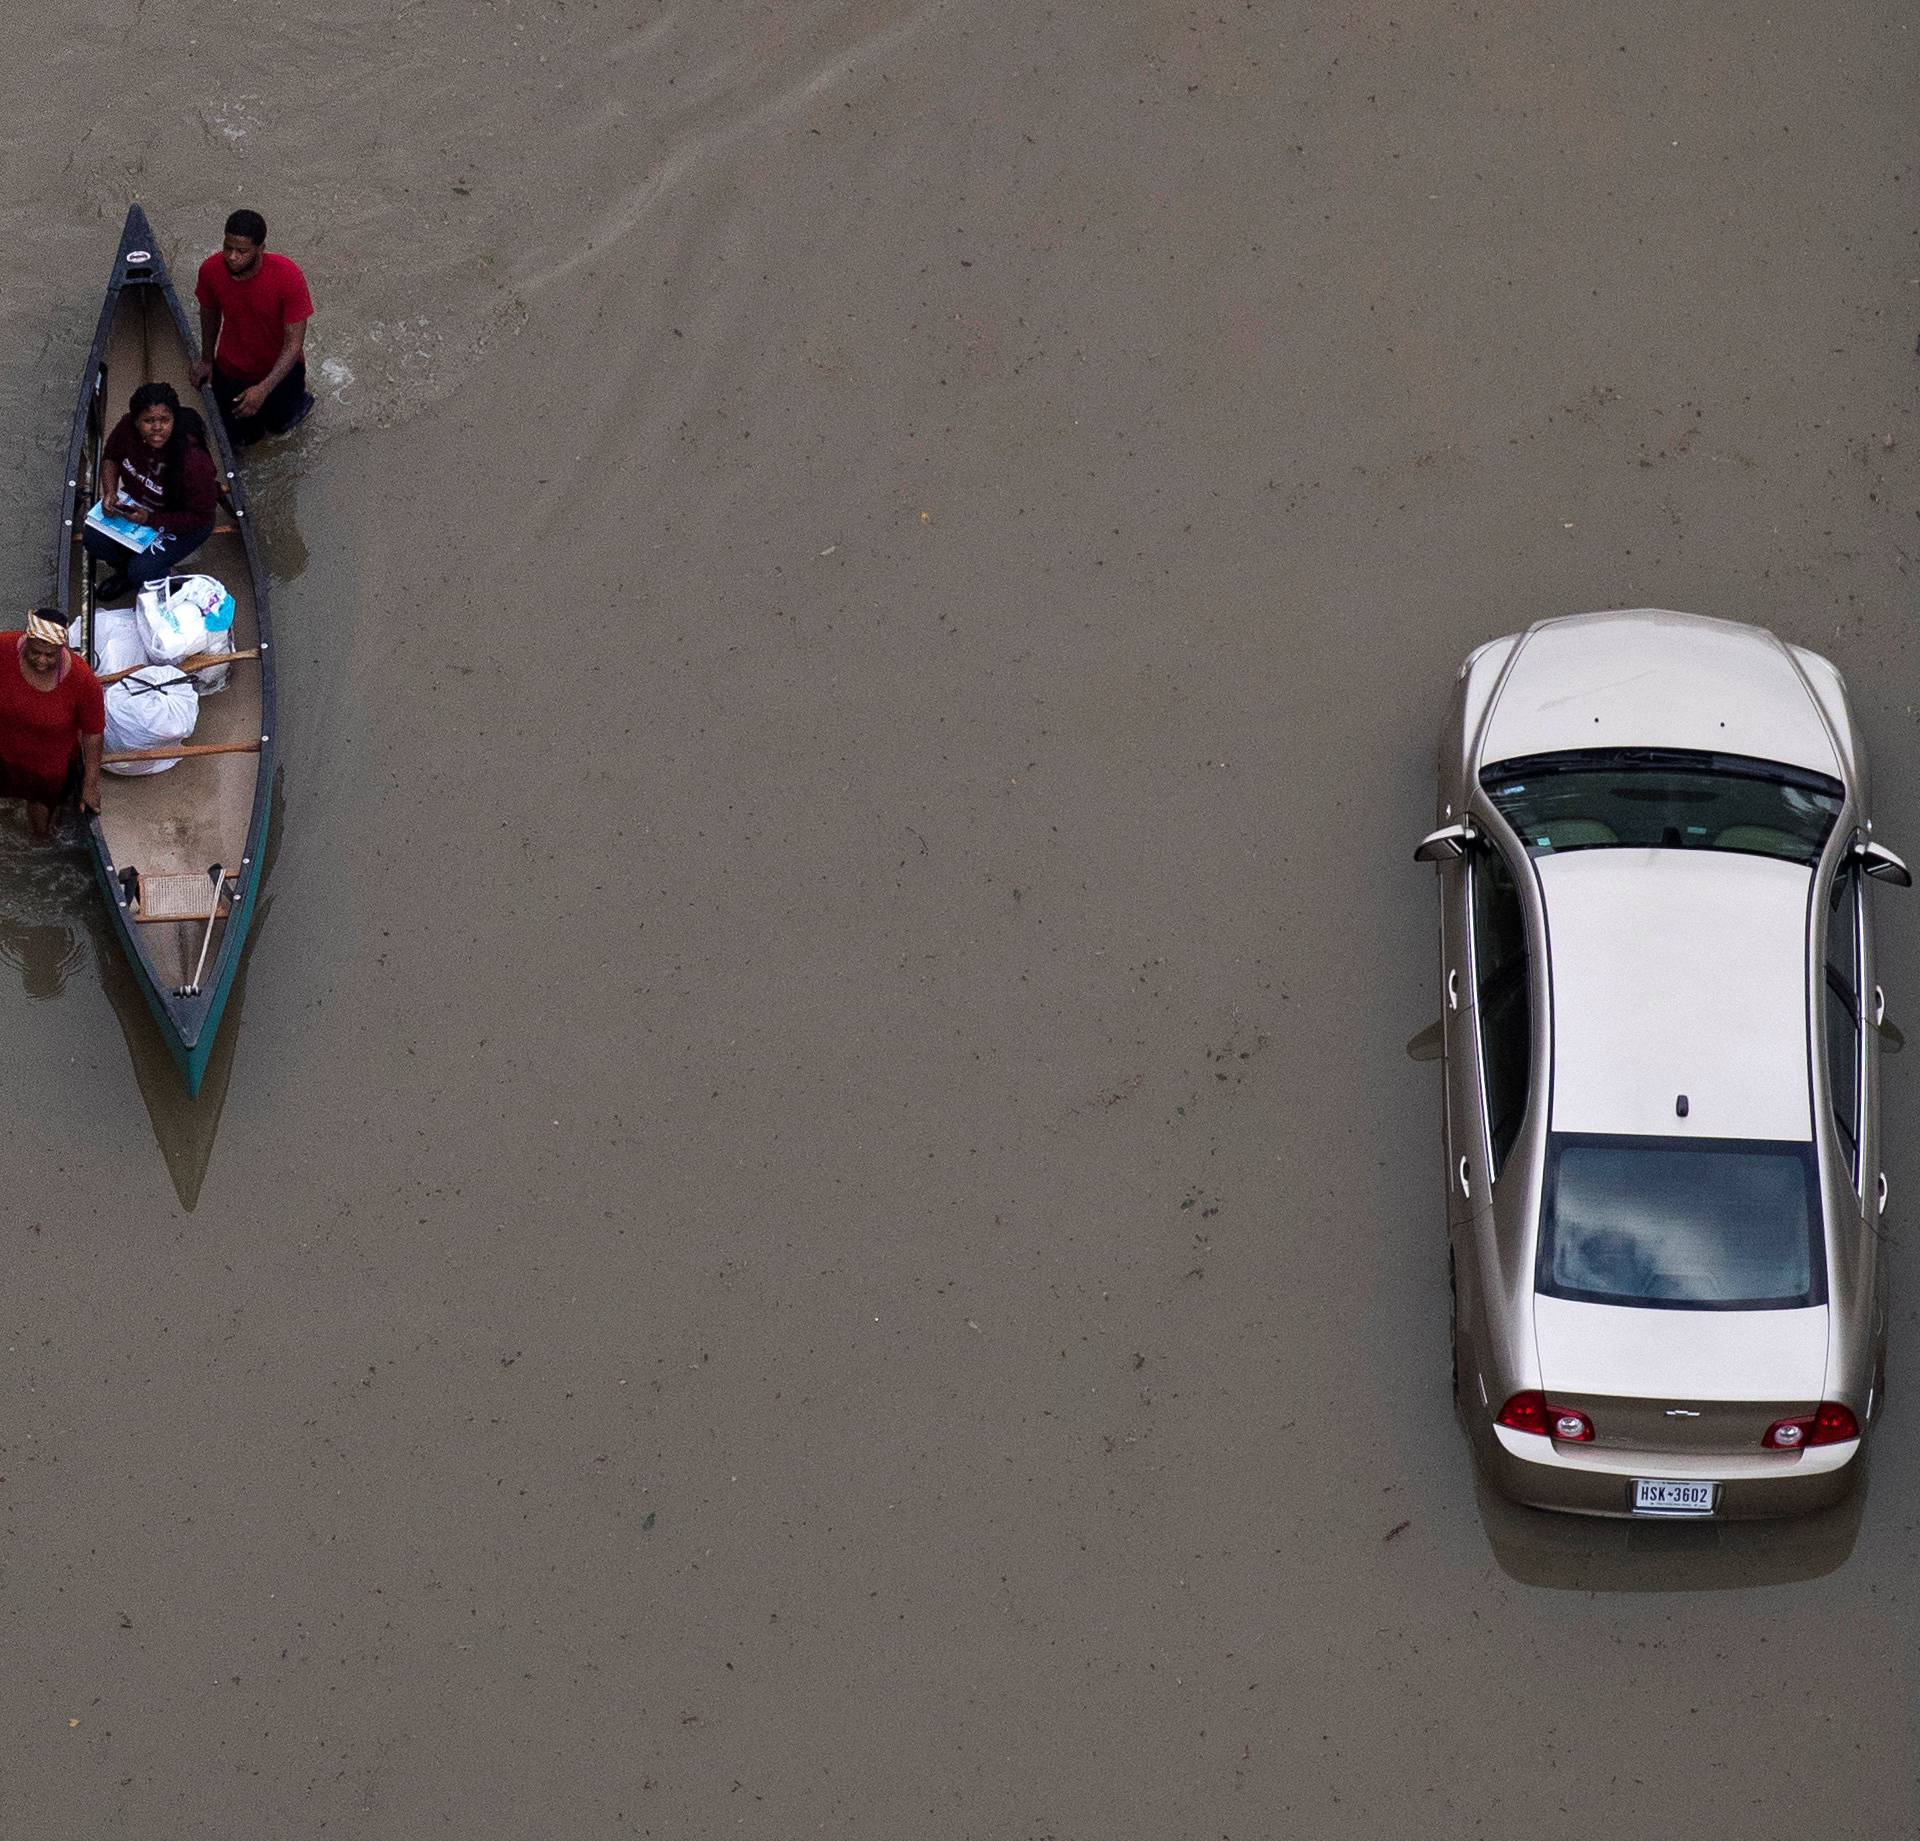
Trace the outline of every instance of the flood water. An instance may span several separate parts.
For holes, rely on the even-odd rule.
[[[1527,1515],[1481,1496],[1448,1406],[1438,1069],[1407,1052],[1437,1012],[1432,872],[1413,867],[1444,694],[1468,648],[1547,613],[1648,603],[1759,620],[1842,665],[1874,751],[1881,835],[1917,849],[1915,31],[1903,6],[1439,5],[535,0],[44,0],[0,74],[9,129],[0,310],[0,575],[11,607],[44,593],[71,401],[126,203],[140,198],[183,276],[246,202],[312,281],[315,420],[250,465],[275,589],[284,768],[278,851],[244,985],[201,1106],[183,1101],[98,921],[84,869],[0,822],[0,1016],[13,1121],[0,1288],[0,1832],[13,1836],[1317,1837],[1895,1834],[1915,1823],[1916,1306],[1901,1305],[1870,1488],[1837,1516],[1771,1529],[1592,1526]],[[1896,1020],[1920,1010],[1920,907],[1879,895],[1880,962]],[[1912,1055],[1883,1063],[1893,1211],[1920,1194]]]

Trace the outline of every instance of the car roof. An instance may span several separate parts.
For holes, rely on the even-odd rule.
[[[1612,847],[1535,858],[1547,918],[1553,1013],[1552,1127],[1557,1131],[1805,1141],[1811,1134],[1807,976],[1809,869],[1781,859],[1713,850]],[[1687,1117],[1678,1117],[1676,1100],[1688,1096]]]
[[[1575,748],[1662,747],[1706,750],[1777,761],[1840,777],[1845,773],[1822,713],[1791,651],[1761,627],[1660,609],[1637,609],[1564,617],[1541,622],[1524,634],[1493,702],[1479,755],[1484,763]]]

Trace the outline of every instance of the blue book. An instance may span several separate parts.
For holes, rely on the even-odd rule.
[[[161,534],[157,527],[138,523],[106,512],[101,502],[96,502],[85,518],[86,525],[109,536],[136,554],[144,553],[156,542]]]

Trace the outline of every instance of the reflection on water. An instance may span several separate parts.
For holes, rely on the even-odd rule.
[[[1441,1059],[1444,1048],[1444,1018],[1437,1018],[1433,1022],[1410,1038],[1405,1045],[1407,1055],[1415,1062],[1428,1062]]]
[[[72,973],[87,960],[89,931],[98,923],[94,881],[85,857],[76,849],[53,847],[34,841],[26,829],[23,807],[9,804],[0,820],[0,962],[19,970],[26,994],[38,1000],[59,997]]]
[[[42,999],[60,995],[68,976],[85,957],[84,948],[70,927],[29,925],[0,920],[0,956],[22,971],[24,988],[29,996]]]
[[[255,539],[272,590],[297,580],[307,566],[309,555],[298,525],[295,503],[301,470],[307,460],[301,431],[267,442],[246,451],[245,471]]]
[[[1476,1477],[1478,1508],[1496,1559],[1507,1575],[1524,1584],[1561,1591],[1624,1593],[1727,1590],[1807,1581],[1838,1569],[1853,1551],[1868,1490],[1865,1479],[1844,1502],[1812,1516],[1770,1521],[1668,1521],[1579,1517],[1529,1509],[1505,1500]]]
[[[138,982],[103,915],[94,928],[102,986],[120,1024],[152,1130],[182,1208],[189,1214],[195,1209],[210,1163],[226,1098],[241,1019],[252,941],[257,938],[269,904],[260,905],[197,1098],[190,1097]]]
[[[28,921],[0,911],[0,960],[20,970],[26,995],[38,999],[58,997],[64,989],[69,976],[86,958],[86,948],[76,928],[66,923]]]
[[[0,963],[18,969],[26,994],[39,1000],[59,997],[73,973],[90,961],[98,968],[101,986],[119,1022],[155,1138],[182,1208],[195,1209],[210,1163],[229,1084],[244,1005],[247,968],[271,906],[270,898],[259,902],[198,1098],[190,1098],[107,915],[77,827],[70,821],[55,846],[35,842],[28,833],[21,808],[0,806]],[[279,840],[282,795],[276,778],[262,877],[270,875]]]

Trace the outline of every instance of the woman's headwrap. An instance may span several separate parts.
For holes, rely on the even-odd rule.
[[[48,618],[37,610],[27,613],[26,630],[28,636],[38,641],[63,647],[67,644],[68,635],[65,626],[55,619]]]

